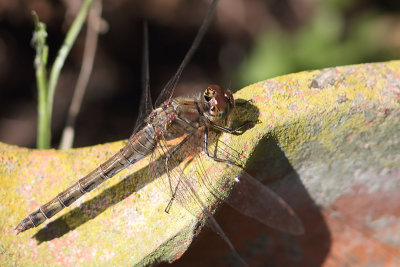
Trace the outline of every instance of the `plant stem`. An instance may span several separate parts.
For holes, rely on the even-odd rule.
[[[51,69],[49,80],[46,87],[45,76],[45,66],[37,65],[36,74],[39,93],[39,109],[37,147],[40,149],[45,149],[50,148],[51,142],[51,125],[52,111],[55,91],[61,70],[64,64],[65,60],[71,49],[84,23],[93,0],[85,0],[80,10],[70,28],[54,62]],[[40,68],[44,67],[44,69]]]
[[[48,117],[49,112],[47,109],[46,101],[47,95],[46,74],[46,70],[45,66],[41,65],[36,70],[36,78],[38,90],[38,119],[37,148],[42,149],[49,148],[50,146],[51,134],[50,130],[51,128],[49,116]]]
[[[48,113],[46,104],[47,94],[47,83],[46,78],[47,75],[46,70],[48,55],[48,47],[46,44],[46,39],[47,35],[46,28],[45,24],[40,22],[36,13],[34,11],[33,13],[35,25],[35,29],[32,41],[35,47],[36,51],[35,59],[34,64],[35,64],[36,72],[35,72],[38,91],[38,121],[37,148],[44,148],[49,146],[50,135],[48,122],[47,115]]]

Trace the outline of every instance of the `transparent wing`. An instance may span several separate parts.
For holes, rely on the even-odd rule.
[[[175,88],[179,80],[184,69],[188,63],[199,46],[211,22],[214,11],[218,0],[213,0],[208,10],[206,15],[203,20],[202,24],[199,29],[195,38],[190,48],[182,61],[175,74],[168,82],[161,92],[156,100],[155,105],[156,107],[163,103],[166,100],[172,97]]]
[[[187,178],[187,176],[183,170],[188,163],[192,160],[191,152],[189,151],[182,152],[182,151],[172,154],[171,152],[175,146],[168,144],[161,135],[157,141],[157,149],[153,152],[149,169],[149,176],[158,177],[157,181],[157,185],[160,191],[168,194],[171,199],[174,198],[172,202],[177,202],[195,216],[197,216],[203,212],[203,205],[198,200],[198,194],[202,193],[195,190],[198,184],[194,179]],[[170,157],[168,161],[168,166],[166,163],[166,157]],[[187,158],[184,158],[186,154]]]
[[[213,216],[208,206],[208,204],[216,202],[208,199],[209,195],[204,189],[191,168],[186,168],[193,158],[193,151],[182,151],[172,154],[173,146],[168,145],[166,141],[161,137],[157,140],[158,144],[158,147],[152,156],[152,159],[149,168],[149,175],[156,175],[158,178],[156,182],[159,189],[165,193],[169,193],[172,203],[171,208],[178,204],[184,207],[190,213],[197,218],[202,219],[218,234],[219,234],[235,254],[238,260],[242,262],[243,265],[247,266],[236,250],[231,242]],[[186,157],[185,159],[181,160],[176,157],[179,152],[179,157]],[[165,160],[169,156],[168,167],[166,165]],[[189,140],[186,144],[192,143],[193,140]],[[166,207],[169,206],[170,203],[166,203]],[[210,207],[212,211],[214,207]]]
[[[210,24],[218,0],[213,0],[201,25],[192,44],[174,75],[167,83],[156,100],[155,105],[157,107],[161,105],[166,100],[172,97],[175,88],[186,66],[199,46]],[[133,134],[134,134],[144,125],[144,120],[153,109],[151,98],[149,81],[150,74],[149,76],[148,45],[148,34],[147,23],[144,21],[143,32],[144,35],[143,40],[143,49],[142,72],[142,94],[139,109],[139,114],[135,124]]]
[[[230,196],[225,202],[243,214],[256,219],[266,225],[291,234],[300,235],[304,233],[304,229],[300,220],[290,206],[281,198],[272,191],[246,172],[242,172],[237,183],[234,186]]]
[[[224,163],[218,163],[212,159],[207,157],[204,152],[196,157],[196,161],[197,170],[205,186],[215,195],[223,200],[232,207],[241,213],[245,215],[256,219],[267,226],[292,234],[299,235],[304,233],[304,229],[300,220],[290,206],[284,200],[263,184],[234,164]],[[241,160],[241,154],[222,141],[214,133],[214,145],[210,153],[219,158],[227,159],[233,162],[240,164]],[[228,198],[220,191],[212,185],[213,176],[216,173],[225,176],[224,186],[230,189],[230,193]],[[210,161],[215,162],[210,169]]]
[[[135,134],[143,126],[145,119],[150,113],[153,109],[150,91],[150,85],[149,60],[148,37],[148,30],[147,23],[146,20],[143,24],[143,46],[142,51],[143,49],[142,64],[142,93],[140,102],[139,107],[139,111],[137,119],[135,123],[134,129],[132,134]]]
[[[220,200],[224,201],[243,214],[256,219],[267,226],[292,234],[302,234],[304,231],[302,223],[290,206],[280,197],[253,177],[245,172],[239,167],[233,164],[217,162],[206,155],[203,150],[204,139],[203,134],[199,129],[178,151],[171,155],[172,148],[163,139],[159,140],[159,159],[170,156],[168,167],[168,176],[165,160],[159,160],[151,165],[152,172],[160,177],[160,190],[174,196],[174,202],[180,204],[193,215],[198,216],[203,212],[208,218],[211,214],[206,207],[212,203],[216,203]],[[210,153],[220,158],[228,159],[239,164],[242,160],[242,155],[227,144],[219,139],[217,134],[210,132],[210,141],[213,145],[210,149]],[[211,227],[219,234],[223,236],[213,223]],[[207,202],[203,199],[211,200]]]

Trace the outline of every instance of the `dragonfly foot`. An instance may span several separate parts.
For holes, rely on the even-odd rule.
[[[262,122],[259,120],[255,120],[257,121],[246,121],[246,125],[247,124],[249,129],[253,128],[256,124],[260,124]]]
[[[238,106],[242,106],[248,103],[253,103],[255,102],[251,99],[247,100],[242,101],[244,102],[236,102],[235,105]]]
[[[171,208],[173,200],[174,200],[174,198],[173,196],[167,205],[166,209],[165,207],[165,212],[168,214]]]

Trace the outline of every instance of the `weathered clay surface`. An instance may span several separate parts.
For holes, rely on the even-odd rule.
[[[2,199],[0,209],[1,213],[0,222],[2,232],[0,265],[57,265],[84,266],[144,264],[155,260],[171,260],[184,251],[191,242],[192,236],[188,224],[194,224],[193,217],[177,205],[167,215],[164,211],[168,198],[155,190],[153,181],[146,180],[146,162],[139,163],[138,165],[107,181],[97,189],[84,196],[73,205],[52,218],[46,228],[46,222],[36,229],[32,229],[17,236],[13,235],[12,230],[16,223],[79,178],[85,175],[121,147],[122,141],[98,146],[67,151],[44,151],[32,150],[1,144],[1,184],[0,195]],[[168,251],[156,250],[161,247]]]
[[[255,138],[257,146],[249,146],[247,171],[270,186],[294,208],[305,226],[305,234],[299,238],[277,232],[239,214],[228,207],[222,207],[216,216],[235,246],[251,266],[400,266],[400,61],[391,62],[340,67],[288,75],[255,84],[241,90],[235,97],[254,100],[262,123],[247,132],[246,139]],[[220,266],[232,263],[234,257],[227,247],[209,231],[176,263],[183,266],[197,262]]]
[[[232,122],[259,119],[260,123],[240,136],[224,135],[220,138],[247,157],[243,161],[254,176],[262,178],[295,209],[305,226],[305,236],[295,237],[273,233],[259,235],[254,232],[258,225],[251,225],[236,217],[225,224],[228,231],[234,228],[234,243],[250,265],[291,264],[338,266],[358,265],[379,266],[397,266],[400,262],[400,61],[341,67],[287,75],[249,86],[235,94],[236,98],[253,100],[253,104],[239,107]],[[164,211],[169,196],[160,193],[152,178],[146,178],[146,160],[130,168],[82,198],[78,203],[51,219],[47,227],[30,230],[17,236],[12,235],[12,228],[30,212],[94,168],[122,146],[120,142],[67,151],[36,151],[1,144],[0,151],[0,226],[1,230],[0,253],[0,265],[39,265],[46,264],[83,266],[148,264],[155,261],[172,260],[179,257],[189,245],[198,226],[196,216],[175,205],[168,215]],[[214,243],[202,245],[199,259],[194,255],[192,259],[202,263],[227,264],[234,258]],[[181,264],[190,261],[190,257],[183,257]],[[213,199],[209,199],[206,205],[213,205]],[[231,218],[224,210],[225,218]],[[234,227],[237,221],[241,227]]]

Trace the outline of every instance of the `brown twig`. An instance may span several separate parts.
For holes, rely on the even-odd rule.
[[[93,4],[88,17],[87,31],[84,51],[81,70],[76,85],[68,113],[66,124],[63,131],[59,149],[68,149],[72,147],[74,139],[76,119],[79,113],[83,99],[87,86],[92,70],[98,39],[98,35],[100,31],[102,19],[101,21],[102,4],[101,0],[96,0]]]

